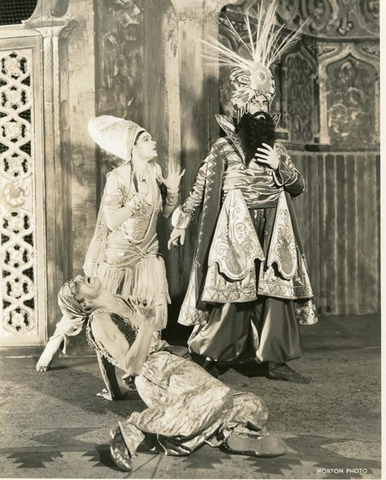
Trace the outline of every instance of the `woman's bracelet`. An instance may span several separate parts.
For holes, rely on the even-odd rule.
[[[167,191],[166,200],[166,204],[170,206],[175,205],[178,201],[179,193],[179,189],[173,191],[168,189]]]

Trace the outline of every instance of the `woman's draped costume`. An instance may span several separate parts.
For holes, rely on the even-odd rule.
[[[317,322],[316,310],[312,299],[313,295],[291,198],[300,194],[304,191],[304,180],[293,164],[283,145],[276,142],[274,147],[280,158],[279,168],[277,172],[253,159],[247,166],[240,141],[234,130],[233,122],[227,117],[216,115],[217,120],[227,135],[217,140],[199,170],[193,188],[184,203],[173,214],[173,227],[186,228],[198,208],[201,213],[196,251],[187,292],[180,313],[179,324],[196,325],[187,343],[192,351],[216,360],[232,360],[238,357],[251,343],[257,360],[282,363],[301,356],[301,345],[298,324],[309,325]]]
[[[118,293],[125,298],[131,297],[145,299],[149,302],[154,302],[156,306],[156,329],[159,331],[165,328],[167,323],[167,305],[170,301],[164,261],[159,252],[159,243],[157,237],[157,223],[159,214],[162,208],[163,200],[161,193],[162,183],[162,172],[160,166],[154,162],[149,162],[145,168],[143,179],[147,189],[147,193],[144,197],[139,191],[138,182],[132,169],[125,179],[118,168],[108,174],[106,184],[99,211],[95,231],[88,250],[83,268],[87,276],[95,276],[99,277],[104,287],[112,293]],[[105,216],[107,212],[111,213],[124,206],[131,206],[136,213],[113,231],[109,230],[106,224]],[[58,323],[54,334],[51,338],[62,336],[67,344],[67,336],[73,336],[78,334],[82,328],[82,322],[77,322],[64,317]]]
[[[233,391],[220,381],[211,376],[197,364],[172,352],[174,347],[161,340],[153,338],[148,357],[143,366],[141,374],[135,378],[136,389],[147,407],[144,411],[131,413],[127,420],[119,424],[125,443],[133,456],[141,443],[152,446],[155,450],[166,455],[185,455],[191,453],[205,442],[213,446],[218,446],[233,432],[263,435],[267,433],[264,426],[268,417],[268,410],[263,400],[253,394]],[[110,316],[132,346],[138,331],[139,320],[135,320],[135,312],[131,318],[125,318],[115,315]],[[122,368],[115,360],[111,352],[107,352],[101,341],[96,341],[92,333],[92,320],[94,315],[104,310],[100,309],[91,314],[86,331],[89,342],[97,351],[98,355],[103,356],[118,367]]]

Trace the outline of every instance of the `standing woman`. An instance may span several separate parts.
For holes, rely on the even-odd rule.
[[[84,268],[86,275],[99,277],[104,287],[113,293],[119,293],[124,297],[144,298],[156,305],[156,329],[161,330],[167,326],[167,304],[169,300],[168,289],[164,261],[160,255],[156,229],[158,216],[161,210],[166,218],[173,212],[178,200],[178,192],[181,175],[179,168],[171,168],[167,179],[163,178],[161,168],[154,160],[157,156],[156,143],[148,132],[133,122],[105,115],[90,120],[88,128],[92,138],[100,147],[124,160],[123,164],[108,174],[94,235],[87,253]]]
[[[99,277],[104,287],[114,294],[118,293],[126,299],[130,296],[142,298],[155,305],[156,316],[155,327],[157,333],[165,328],[167,323],[167,303],[170,302],[164,261],[160,255],[156,229],[158,216],[161,211],[165,217],[169,216],[177,205],[180,180],[184,172],[180,173],[180,168],[170,164],[167,178],[163,177],[161,167],[154,161],[157,156],[156,143],[145,129],[133,122],[108,115],[103,115],[90,120],[88,126],[89,133],[95,142],[102,148],[123,160],[123,164],[113,170],[108,174],[97,220],[95,231],[85,258],[84,271],[86,275]],[[36,367],[38,371],[46,371],[54,355],[64,340],[65,347],[69,337],[78,334],[82,328],[81,322],[76,324],[64,316],[57,326],[54,334],[50,339]]]

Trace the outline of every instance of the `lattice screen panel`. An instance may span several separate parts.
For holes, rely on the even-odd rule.
[[[1,317],[0,332],[0,343],[23,344],[35,343],[40,336],[37,319],[37,271],[38,245],[36,232],[37,216],[44,214],[37,211],[35,190],[36,180],[36,171],[34,158],[35,148],[34,102],[33,49],[0,50],[0,227],[1,240],[0,245],[0,265],[1,279],[0,302]]]

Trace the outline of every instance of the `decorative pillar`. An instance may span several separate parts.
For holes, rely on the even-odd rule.
[[[66,37],[76,24],[70,17],[62,17],[68,8],[68,1],[39,0],[32,16],[21,25],[0,28],[0,87],[1,91],[0,142],[1,169],[0,174],[0,227],[1,231],[0,254],[2,288],[0,298],[2,323],[0,329],[0,346],[7,347],[36,346],[45,343],[48,335],[47,327],[49,318],[56,322],[59,315],[56,298],[58,289],[69,272],[71,263],[71,216],[69,207],[68,166],[63,163],[64,142],[63,129],[68,128],[65,123],[68,92],[67,83],[62,81],[66,76]]]
[[[41,84],[43,95],[43,109],[41,113],[43,120],[44,140],[44,183],[40,184],[44,190],[45,200],[44,204],[45,222],[46,256],[46,267],[45,271],[47,288],[47,317],[39,320],[45,324],[45,336],[41,339],[44,343],[48,336],[48,323],[55,323],[60,317],[60,313],[57,303],[57,292],[64,281],[68,279],[72,271],[72,243],[71,210],[71,164],[64,161],[66,154],[66,134],[68,137],[68,82],[66,78],[68,74],[66,67],[68,35],[78,23],[68,16],[59,17],[54,16],[57,9],[51,1],[41,0],[38,4],[34,13],[29,20],[23,22],[26,28],[39,32],[42,39],[41,61],[43,66]],[[57,4],[63,11],[63,3],[58,0]]]
[[[42,106],[40,83],[41,60],[39,56],[41,42],[37,32],[23,32],[22,27],[1,28],[0,37],[0,229],[1,233],[0,250],[0,319],[0,347],[34,345],[44,340],[44,321],[46,310],[44,194],[43,190],[44,180],[43,149],[41,148],[42,132],[39,116]]]

